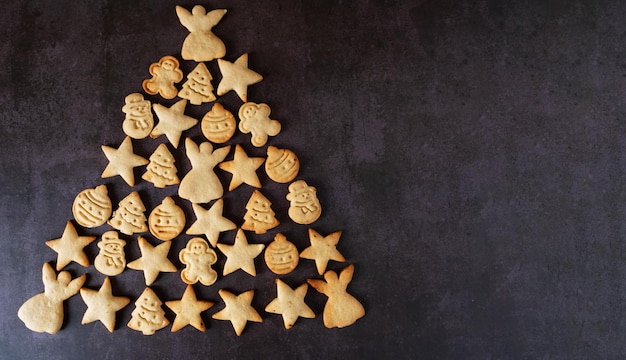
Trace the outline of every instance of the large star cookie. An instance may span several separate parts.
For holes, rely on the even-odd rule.
[[[198,123],[198,120],[184,114],[187,100],[183,99],[168,108],[160,104],[153,104],[153,108],[160,122],[155,126],[150,135],[152,138],[156,138],[164,134],[173,146],[177,148],[183,131],[190,129]]]
[[[264,249],[265,245],[261,244],[250,244],[248,243],[243,230],[239,229],[236,235],[235,241],[233,245],[217,244],[218,249],[224,253],[227,257],[224,267],[223,274],[225,276],[239,269],[244,271],[253,276],[256,276],[256,269],[254,264],[254,260]]]
[[[218,165],[221,169],[231,173],[232,177],[229,187],[229,192],[235,189],[243,183],[258,188],[262,187],[256,171],[262,165],[266,158],[258,157],[248,157],[243,148],[238,143],[236,146],[233,160],[223,162]]]
[[[189,228],[186,232],[186,234],[193,235],[205,235],[213,247],[217,245],[219,234],[222,232],[236,229],[236,224],[223,216],[223,199],[219,199],[207,210],[197,204],[192,204],[193,209],[197,219]]]
[[[101,146],[102,150],[109,161],[101,176],[103,178],[114,177],[112,176],[120,175],[131,188],[135,184],[134,173],[134,167],[145,165],[150,162],[148,160],[138,155],[134,154],[131,138],[128,135],[117,149],[103,145]]]
[[[172,333],[177,331],[188,325],[192,326],[198,330],[204,332],[206,328],[201,316],[202,312],[211,308],[215,303],[208,301],[197,300],[197,298],[192,285],[188,285],[181,299],[179,300],[166,301],[165,303],[176,315],[171,329]]]
[[[222,96],[233,89],[244,102],[247,102],[247,86],[260,82],[263,78],[261,75],[248,68],[248,54],[244,53],[233,63],[227,61],[222,59],[218,59],[218,65],[223,77],[218,86],[217,95]]]
[[[218,293],[225,303],[225,308],[211,316],[218,320],[229,320],[238,336],[242,333],[248,321],[258,322],[262,322],[262,318],[258,313],[251,305],[254,294],[254,290],[250,290],[240,294],[241,295],[235,295],[221,288]]]
[[[325,271],[329,260],[332,260],[340,262],[344,262],[345,260],[344,256],[335,248],[340,238],[342,231],[336,231],[324,237],[312,229],[309,229],[309,236],[311,245],[300,253],[300,258],[315,260],[316,266],[319,274],[322,275]]]
[[[140,236],[138,238],[138,242],[142,256],[139,258],[127,264],[127,267],[136,270],[143,270],[145,278],[145,283],[148,287],[155,281],[160,272],[176,272],[177,270],[175,266],[167,257],[169,250],[171,246],[171,242],[167,241],[160,244],[154,247],[146,240]]]
[[[308,286],[306,283],[301,285],[294,290],[285,283],[279,279],[276,279],[277,291],[277,298],[276,298],[266,306],[265,311],[282,315],[285,328],[290,329],[299,317],[310,318],[314,318],[315,314],[304,301],[307,292]]]
[[[80,289],[80,294],[83,300],[88,307],[82,319],[82,324],[87,324],[98,320],[102,322],[109,332],[113,332],[115,328],[116,318],[116,312],[129,304],[130,300],[128,297],[114,296],[113,297],[110,279],[107,276],[99,290],[95,290],[84,288]]]
[[[79,236],[71,221],[68,221],[61,238],[46,241],[46,245],[53,249],[57,254],[56,270],[58,271],[62,269],[72,261],[73,261],[87,268],[91,264],[83,249],[97,238],[94,236]]]

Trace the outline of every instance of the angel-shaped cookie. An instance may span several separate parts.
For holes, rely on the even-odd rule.
[[[323,311],[323,319],[324,325],[328,328],[336,327],[340,328],[348,326],[352,324],[365,315],[365,310],[359,301],[346,291],[348,285],[352,279],[354,271],[354,266],[350,265],[340,272],[339,276],[333,271],[327,271],[324,275],[325,280],[311,279],[306,281],[318,291],[329,297]]]
[[[181,54],[183,59],[188,60],[193,60],[197,62],[210,61],[214,59],[221,58],[225,55],[225,45],[211,30],[222,18],[225,14],[227,10],[223,9],[216,9],[207,13],[205,8],[201,5],[197,5],[192,8],[191,12],[180,6],[176,6],[176,13],[182,25],[189,30],[190,33],[183,42]]]
[[[213,147],[210,142],[202,142],[199,147],[190,138],[186,138],[185,144],[187,156],[191,162],[192,168],[181,181],[179,189],[179,196],[197,204],[202,203],[206,203],[223,196],[223,188],[219,179],[213,170],[216,165],[225,159],[230,149],[230,146],[219,148],[213,151]]]

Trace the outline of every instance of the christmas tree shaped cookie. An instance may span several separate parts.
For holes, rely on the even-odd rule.
[[[170,322],[165,316],[165,312],[162,308],[162,302],[156,294],[151,288],[147,287],[135,302],[136,307],[131,314],[132,317],[127,326],[134,330],[141,331],[145,335],[152,335],[157,331],[167,326]]]
[[[146,232],[148,228],[146,224],[146,217],[144,213],[146,209],[137,191],[133,191],[127,196],[119,202],[118,209],[113,212],[113,216],[107,223],[124,234],[129,235],[136,233]]]
[[[216,99],[213,93],[213,87],[211,83],[212,77],[204,63],[199,63],[193,71],[187,76],[188,80],[184,84],[178,95],[179,97],[189,100],[191,104],[198,105],[207,102],[213,101]]]
[[[244,216],[244,224],[240,227],[244,230],[254,231],[257,234],[263,234],[279,225],[279,221],[276,219],[275,214],[271,207],[271,202],[264,196],[263,196],[259,190],[254,190],[246,206],[247,211]]]
[[[149,163],[146,168],[146,171],[141,178],[152,183],[158,188],[163,188],[168,185],[172,185],[179,184],[180,181],[177,175],[177,170],[174,164],[175,159],[168,149],[166,143],[160,144],[149,158]]]

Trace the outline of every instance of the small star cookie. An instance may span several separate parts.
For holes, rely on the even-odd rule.
[[[171,332],[176,332],[188,325],[192,326],[203,333],[207,329],[201,317],[202,312],[212,307],[215,303],[208,301],[198,300],[192,285],[187,285],[186,289],[181,299],[179,300],[166,301],[164,304],[177,314],[172,325]]]
[[[224,253],[227,257],[224,267],[223,274],[225,276],[239,269],[244,271],[253,276],[256,276],[256,271],[254,263],[254,259],[263,251],[265,245],[261,244],[249,244],[242,229],[239,229],[236,236],[235,241],[233,245],[217,244],[218,249]]]
[[[57,257],[56,270],[58,271],[62,269],[71,262],[73,261],[85,267],[89,266],[90,262],[86,254],[84,253],[83,248],[93,242],[96,238],[96,236],[79,236],[74,226],[71,221],[68,221],[61,238],[46,241],[46,245],[58,253]]]
[[[131,187],[135,185],[135,181],[133,168],[136,167],[148,164],[148,160],[138,155],[134,154],[131,137],[127,136],[126,137],[118,148],[118,149],[103,145],[101,146],[102,150],[109,161],[101,176],[103,178],[107,178],[120,175],[126,182]]]
[[[87,324],[99,320],[106,327],[109,332],[113,332],[115,328],[116,318],[116,312],[120,310],[130,303],[130,297],[113,296],[110,279],[107,276],[99,290],[95,290],[84,288],[80,289],[80,294],[83,300],[88,307],[82,319],[81,324]]]
[[[300,253],[300,258],[315,260],[316,266],[319,274],[322,275],[325,271],[329,260],[334,260],[340,262],[344,262],[345,260],[344,256],[335,248],[340,238],[342,231],[336,231],[324,237],[312,229],[308,229],[309,237],[311,245]]]
[[[177,270],[175,266],[167,257],[169,250],[171,246],[171,242],[167,241],[160,244],[154,247],[146,240],[140,236],[138,238],[138,242],[142,256],[139,258],[127,264],[128,268],[136,270],[143,270],[145,278],[145,285],[150,286],[156,279],[160,272],[176,272]]]
[[[233,63],[227,61],[222,59],[218,59],[218,65],[223,77],[218,86],[217,95],[221,96],[232,90],[235,91],[242,101],[247,102],[247,86],[260,82],[263,78],[261,75],[248,68],[248,54],[244,53]]]
[[[223,199],[218,199],[207,211],[200,205],[192,203],[192,206],[197,219],[189,228],[185,233],[189,235],[205,235],[213,247],[217,245],[219,234],[225,231],[233,230],[237,228],[236,224],[223,216]]]
[[[254,290],[250,290],[240,294],[241,295],[235,295],[221,288],[218,292],[225,303],[225,308],[211,316],[218,320],[230,320],[237,335],[240,336],[244,329],[248,321],[258,322],[262,322],[262,318],[258,313],[251,305],[254,294]]]
[[[307,292],[308,286],[306,283],[301,285],[294,290],[285,283],[279,279],[276,279],[277,291],[277,298],[276,298],[266,306],[265,311],[276,314],[282,315],[285,328],[289,329],[292,327],[299,317],[308,318],[314,318],[315,314],[304,301]]]
[[[152,138],[156,138],[162,135],[166,135],[167,138],[174,147],[177,148],[183,131],[185,131],[196,125],[199,121],[192,117],[185,115],[184,113],[187,102],[184,98],[168,108],[160,104],[153,104],[153,108],[160,122],[155,126],[150,135]]]
[[[243,148],[238,143],[235,149],[234,160],[223,162],[218,165],[221,169],[226,171],[232,174],[232,178],[229,187],[229,192],[235,189],[243,183],[258,188],[262,187],[256,171],[262,165],[266,158],[258,157],[248,157]]]

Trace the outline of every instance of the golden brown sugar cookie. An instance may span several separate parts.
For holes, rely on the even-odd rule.
[[[298,180],[290,184],[288,188],[289,192],[286,197],[290,202],[290,206],[288,212],[289,217],[295,222],[299,224],[311,224],[321,217],[321,205],[316,194],[316,188],[307,184],[304,180]]]
[[[155,150],[149,159],[149,163],[146,168],[146,171],[141,178],[151,183],[158,188],[164,188],[165,186],[179,184],[180,181],[177,175],[177,169],[175,165],[175,159],[168,149],[166,144],[162,142]]]
[[[124,247],[126,244],[125,240],[120,239],[118,233],[113,230],[104,233],[97,245],[100,250],[94,261],[95,268],[101,273],[108,276],[114,276],[123,272],[126,266],[126,261]]]
[[[159,94],[166,99],[173,99],[178,93],[178,91],[174,84],[180,82],[183,77],[183,73],[179,66],[179,62],[174,56],[164,56],[158,62],[150,64],[149,71],[152,77],[143,81],[142,86],[145,92],[151,95]]]
[[[244,53],[233,63],[227,61],[222,59],[218,59],[218,64],[222,77],[217,90],[217,95],[222,96],[233,89],[243,102],[247,102],[247,86],[260,82],[263,78],[261,75],[248,68],[248,54]]]
[[[254,290],[249,290],[238,295],[236,295],[224,289],[220,289],[218,293],[225,303],[225,307],[221,310],[212,316],[214,319],[221,320],[229,320],[231,323],[237,335],[240,336],[244,329],[248,321],[258,322],[262,322],[262,318],[255,309],[251,305],[254,295]]]
[[[190,325],[198,330],[202,332],[206,332],[206,327],[203,320],[202,321],[201,313],[211,308],[215,304],[210,301],[198,300],[192,285],[187,285],[186,289],[181,299],[179,300],[166,301],[165,305],[173,311],[176,315],[172,325],[171,332],[176,332],[188,325]]]
[[[227,110],[219,103],[214,103],[210,111],[205,114],[201,121],[201,129],[204,136],[211,142],[220,144],[229,141],[234,134],[237,126],[236,121],[231,112]]]
[[[95,236],[79,236],[71,221],[68,221],[62,235],[62,237],[57,239],[46,241],[46,245],[53,249],[57,254],[56,270],[58,271],[62,269],[71,262],[73,261],[87,268],[90,264],[89,259],[82,249],[93,242],[96,238]]]
[[[206,286],[212,285],[217,280],[218,274],[211,266],[217,262],[217,256],[215,251],[211,249],[206,241],[201,238],[191,238],[188,242],[185,248],[180,251],[179,256],[180,262],[186,266],[181,272],[181,278],[184,283],[189,284],[194,284],[199,282]]]
[[[344,263],[345,259],[343,256],[336,248],[342,232],[340,231],[336,231],[324,237],[314,230],[309,228],[308,232],[311,245],[305,249],[300,254],[300,258],[314,260],[319,274],[322,275],[325,271],[329,260],[332,260]]]
[[[89,228],[93,228],[105,224],[111,215],[112,211],[112,204],[108,195],[108,191],[106,185],[100,185],[92,189],[87,189],[80,192],[76,197],[73,203],[72,210],[74,218],[79,225]]]
[[[276,274],[281,275],[287,274],[294,270],[297,266],[299,261],[299,253],[294,244],[287,240],[287,239],[283,234],[278,233],[270,244],[266,247],[264,256],[266,264],[271,271]]]
[[[140,166],[148,164],[149,161],[141,156],[137,155],[133,152],[132,140],[128,135],[117,149],[103,145],[101,147],[109,162],[101,175],[102,178],[107,178],[120,175],[126,182],[131,187],[135,185],[134,168]]]
[[[72,280],[70,273],[66,271],[62,271],[57,275],[49,263],[44,263],[42,270],[42,280],[44,284],[44,292],[33,296],[24,303],[18,310],[18,317],[26,326],[29,329],[36,332],[45,332],[51,334],[57,333],[61,328],[63,324],[64,314],[64,309],[63,302],[78,292],[86,280],[86,273]]]
[[[271,108],[266,104],[258,104],[251,102],[245,102],[240,108],[238,113],[240,120],[238,127],[241,132],[245,134],[251,133],[251,144],[257,147],[263,147],[267,142],[269,136],[277,136],[281,129],[281,125],[279,121],[270,119]]]
[[[185,39],[182,46],[181,55],[184,60],[193,60],[197,62],[210,61],[214,59],[223,57],[226,51],[224,43],[212,32],[212,28],[218,24],[227,11],[224,9],[216,9],[207,13],[206,9],[202,5],[197,5],[193,7],[191,12],[181,6],[176,6],[176,12],[180,22],[190,33]]]
[[[365,315],[365,311],[361,303],[353,296],[346,291],[347,287],[352,279],[354,271],[354,266],[350,265],[341,271],[339,276],[333,271],[327,271],[324,275],[324,280],[312,279],[306,281],[319,292],[329,297],[323,309],[323,319],[324,325],[328,328],[336,327],[341,328],[351,325]]]
[[[135,308],[131,314],[131,319],[127,325],[130,328],[137,331],[141,331],[143,335],[152,335],[157,331],[167,326],[170,322],[165,316],[165,312],[162,307],[163,303],[162,302],[151,288],[146,287],[142,294],[141,294],[135,302]]]
[[[214,101],[216,98],[213,92],[213,87],[210,81],[212,80],[212,76],[209,71],[203,63],[199,63],[187,77],[188,80],[182,85],[182,89],[179,91],[178,96],[184,99],[188,99],[191,104],[196,105],[200,105],[206,102]]]
[[[186,138],[185,143],[187,157],[189,158],[192,168],[184,177],[181,181],[179,188],[179,196],[192,202],[197,204],[210,202],[212,200],[221,198],[223,194],[223,188],[221,182],[214,171],[214,167],[219,163],[224,160],[230,150],[230,146],[219,148],[213,151],[213,147],[210,142],[202,142],[199,147],[190,138]]]
[[[246,205],[246,212],[244,215],[244,222],[241,227],[244,230],[253,231],[257,234],[264,234],[269,230],[278,226],[280,222],[276,219],[275,214],[271,207],[271,203],[260,191],[255,189]]]
[[[227,258],[224,266],[223,275],[225,276],[235,271],[240,269],[255,277],[256,275],[256,270],[254,260],[264,249],[265,245],[261,244],[249,244],[243,231],[244,230],[239,229],[236,235],[235,241],[233,245],[230,245],[218,243],[217,246],[220,251],[225,254]]]
[[[261,188],[261,183],[256,172],[258,168],[262,165],[266,158],[256,157],[249,157],[245,152],[241,146],[238,143],[235,148],[234,159],[230,161],[226,161],[219,164],[220,169],[224,170],[232,174],[231,181],[229,187],[229,192],[235,189],[240,185],[244,183],[257,188]]]
[[[288,149],[281,149],[274,146],[269,146],[267,149],[267,159],[265,163],[265,169],[269,178],[279,183],[286,183],[295,179],[298,174],[300,165],[299,160],[295,153]]]
[[[183,131],[190,129],[198,123],[198,120],[184,114],[187,102],[184,98],[168,108],[160,104],[153,104],[153,108],[160,122],[155,126],[150,135],[152,138],[156,138],[164,134],[175,149],[178,147],[179,141]]]
[[[127,268],[144,271],[145,283],[149,287],[156,279],[160,272],[176,272],[177,270],[174,264],[167,258],[171,245],[171,241],[163,242],[156,246],[152,246],[147,240],[140,236],[138,238],[138,243],[141,253],[141,257],[127,264]]]
[[[151,108],[151,104],[149,100],[145,100],[142,94],[138,93],[132,93],[125,97],[125,104],[122,108],[122,112],[126,115],[122,125],[122,128],[125,134],[135,139],[142,139],[148,136],[154,127],[154,120]]]
[[[205,235],[212,246],[215,247],[218,241],[219,235],[222,232],[236,229],[236,224],[223,216],[223,199],[219,199],[207,210],[197,204],[192,204],[193,209],[197,220],[192,224],[186,232],[186,234],[193,235]]]
[[[159,240],[168,241],[173,239],[181,233],[186,223],[185,215],[182,209],[176,204],[172,198],[168,196],[163,199],[162,203],[155,208],[151,213],[148,219],[149,228],[151,233]]]
[[[133,191],[119,202],[117,210],[114,211],[112,217],[108,222],[112,227],[127,235],[131,235],[148,231],[148,227],[146,224],[146,217],[144,213],[146,209],[137,191]]]
[[[109,332],[113,332],[115,328],[116,318],[116,312],[120,310],[130,303],[130,298],[121,296],[113,296],[112,289],[110,280],[107,276],[99,290],[94,290],[86,288],[80,288],[80,294],[83,300],[88,307],[82,319],[81,324],[87,324],[96,321],[100,321],[106,327]]]
[[[304,300],[307,292],[308,286],[306,283],[301,285],[295,289],[293,289],[279,279],[276,279],[277,291],[277,297],[268,304],[265,309],[266,312],[282,315],[285,328],[290,329],[295,323],[299,317],[308,318],[314,318],[315,314],[305,302]]]

